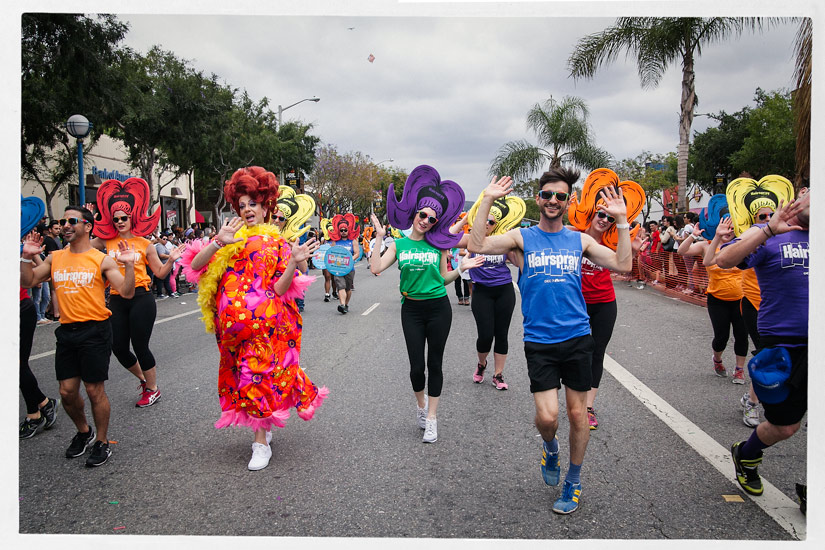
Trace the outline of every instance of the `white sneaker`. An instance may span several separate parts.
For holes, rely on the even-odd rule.
[[[425,421],[425,430],[422,441],[425,443],[432,443],[437,441],[437,419],[431,419],[427,418]]]
[[[247,468],[251,471],[255,471],[263,469],[268,466],[272,453],[271,449],[269,445],[265,445],[255,442],[252,445],[253,454]]]
[[[269,430],[267,430],[266,433],[266,444],[269,445],[270,445],[272,438],[272,432]]]
[[[416,405],[417,413],[417,419],[418,425],[421,429],[425,429],[426,425],[425,421],[428,413],[428,405],[427,398],[425,395],[425,408],[420,408]]]
[[[753,428],[760,424],[760,419],[759,415],[758,404],[752,404],[749,400],[748,394],[744,394],[740,401],[743,408],[743,423],[747,426]]]

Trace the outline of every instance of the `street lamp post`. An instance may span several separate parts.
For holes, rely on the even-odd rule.
[[[312,98],[306,98],[285,107],[282,107],[279,103],[278,108],[278,130],[280,133],[282,122],[282,113],[286,110],[299,104],[306,101],[316,102],[316,103],[320,101],[320,98],[314,97]],[[284,174],[282,166],[279,172],[279,184],[284,184]]]
[[[77,114],[71,116],[65,124],[68,133],[77,140],[78,154],[79,186],[79,203],[82,207],[85,203],[85,184],[83,160],[83,139],[88,136],[93,126],[85,116]]]
[[[380,161],[376,164],[376,168],[377,167],[386,162],[392,162],[395,160],[391,158]],[[375,200],[374,200],[372,201],[371,202],[371,213],[374,213]],[[379,185],[380,193],[383,193],[383,187]]]

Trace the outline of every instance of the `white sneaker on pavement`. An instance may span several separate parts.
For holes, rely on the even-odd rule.
[[[437,419],[431,419],[427,418],[425,422],[425,430],[422,441],[425,443],[433,443],[437,441]]]
[[[271,449],[269,445],[264,445],[256,442],[251,445],[253,451],[251,459],[248,465],[248,469],[251,471],[255,471],[263,469],[268,466],[272,453]]]

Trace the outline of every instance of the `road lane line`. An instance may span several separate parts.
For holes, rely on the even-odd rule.
[[[362,313],[362,316],[365,316],[372,312],[375,309],[381,304],[379,303],[374,303],[374,304],[367,309],[367,310]]]
[[[726,478],[741,492],[748,497],[793,537],[799,540],[806,540],[806,521],[797,504],[762,477],[764,491],[761,496],[753,497],[744,492],[735,480],[735,471],[729,449],[721,445],[675,409],[623,367],[609,356],[605,355],[604,368],[643,404]]]
[[[193,314],[201,312],[201,309],[193,310],[192,311],[180,314],[170,317],[158,320],[153,324],[156,325],[169,321]],[[29,360],[34,360],[50,356],[55,354],[55,349],[47,352],[41,353],[30,357]]]

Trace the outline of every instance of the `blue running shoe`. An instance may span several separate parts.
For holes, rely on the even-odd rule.
[[[556,486],[560,483],[560,470],[559,451],[551,452],[548,448],[547,442],[543,442],[543,450],[541,464],[541,470],[544,481],[547,485]],[[557,437],[554,438],[558,441]]]
[[[559,514],[569,514],[577,510],[579,506],[579,499],[582,489],[581,483],[573,483],[565,479],[561,496],[554,504],[552,511]]]

